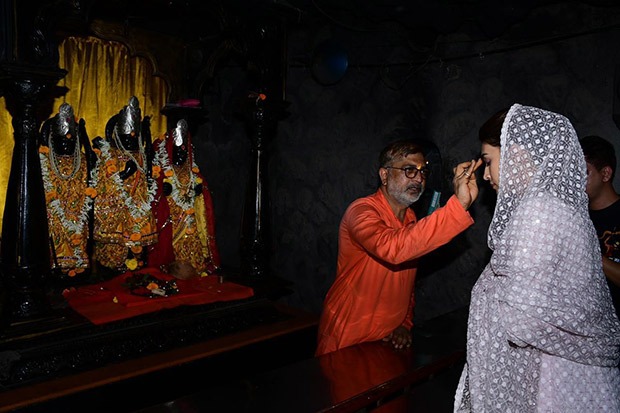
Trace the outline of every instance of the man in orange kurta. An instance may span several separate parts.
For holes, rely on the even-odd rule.
[[[346,211],[340,225],[337,276],[326,297],[319,325],[317,356],[362,342],[381,340],[391,341],[395,348],[410,347],[414,296],[413,292],[417,267],[417,258],[445,244],[474,223],[467,210],[478,194],[474,172],[480,165],[480,161],[465,162],[454,168],[454,194],[443,207],[439,208],[430,215],[418,221],[410,207],[422,195],[428,170],[421,147],[410,141],[398,141],[385,148],[379,157],[381,186],[375,194],[354,201]]]

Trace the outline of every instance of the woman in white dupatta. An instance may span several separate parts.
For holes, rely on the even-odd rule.
[[[617,367],[620,355],[620,323],[614,311],[603,273],[598,241],[588,214],[588,199],[585,191],[586,165],[574,128],[564,116],[536,108],[515,104],[508,110],[496,114],[481,128],[482,158],[485,164],[484,177],[497,192],[497,202],[488,233],[488,245],[494,254],[473,288],[468,321],[467,360],[456,392],[454,412],[563,412],[620,412],[620,371]]]

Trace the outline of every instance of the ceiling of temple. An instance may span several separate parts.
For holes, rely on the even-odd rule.
[[[192,44],[193,48],[217,55],[223,48],[245,57],[252,53],[264,53],[246,41],[260,37],[261,23],[286,22],[291,36],[298,27],[305,38],[295,44],[289,43],[289,61],[293,64],[309,66],[313,63],[317,48],[331,39],[342,41],[351,61],[361,65],[381,64],[389,50],[399,48],[406,49],[408,61],[423,61],[437,55],[443,61],[450,57],[470,53],[467,45],[476,42],[490,43],[494,47],[484,47],[486,53],[490,50],[503,50],[606,30],[620,29],[620,3],[616,0],[403,0],[84,0],[88,21],[99,20],[116,22],[126,32],[130,28],[157,32],[187,45]],[[198,56],[192,60],[204,63],[205,57]],[[159,47],[165,49],[169,46],[162,43]]]
[[[397,25],[403,29],[423,35],[444,34],[460,31],[475,30],[491,39],[501,35],[507,30],[530,16],[538,9],[554,5],[569,4],[574,6],[587,5],[603,9],[610,8],[618,9],[620,5],[616,0],[576,0],[572,1],[542,0],[319,0],[91,0],[91,16],[120,20],[128,24],[179,35],[193,36],[198,35],[203,36],[216,35],[237,24],[273,17],[284,18],[292,23],[309,25],[331,23],[351,30],[364,31],[376,31]]]

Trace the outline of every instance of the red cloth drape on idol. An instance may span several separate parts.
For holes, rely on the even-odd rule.
[[[167,132],[163,139],[159,139],[154,142],[153,176],[158,179],[158,189],[153,205],[159,239],[158,243],[150,246],[148,250],[148,266],[162,268],[182,278],[199,274],[213,274],[220,267],[220,256],[216,245],[213,203],[211,195],[206,183],[195,162],[191,138],[186,120],[182,119],[177,122],[176,128]]]

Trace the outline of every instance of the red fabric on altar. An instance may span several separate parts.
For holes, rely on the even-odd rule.
[[[170,217],[170,209],[167,197],[163,194],[164,178],[164,171],[161,171],[157,180],[157,191],[151,206],[157,222],[158,242],[148,247],[148,267],[154,267],[159,268],[163,265],[168,265],[176,260],[173,244],[173,238],[172,225],[168,220]],[[212,262],[206,272],[211,272],[221,265],[221,260],[215,239],[215,215],[212,196],[204,176],[199,172],[194,172],[198,178],[202,181],[202,198],[204,209],[208,235],[208,247],[211,254]],[[165,145],[167,154],[169,158],[169,162],[172,163],[173,143],[173,129],[166,133],[167,139],[158,139],[153,142],[153,147],[156,153],[161,145]],[[185,161],[192,165],[193,163],[193,151],[191,143],[191,134],[188,133],[187,137],[188,141],[188,159]]]
[[[152,298],[131,294],[128,288],[124,285],[125,279],[133,274],[132,272],[127,272],[105,282],[81,287],[74,290],[67,291],[63,294],[68,303],[74,310],[90,320],[93,324],[100,325],[106,323],[183,305],[195,305],[236,300],[248,298],[254,295],[252,288],[229,282],[220,283],[220,277],[212,275],[188,280],[175,280],[180,292],[164,297],[158,297]],[[176,278],[153,268],[144,268],[134,273],[147,273],[163,280],[172,280]]]

